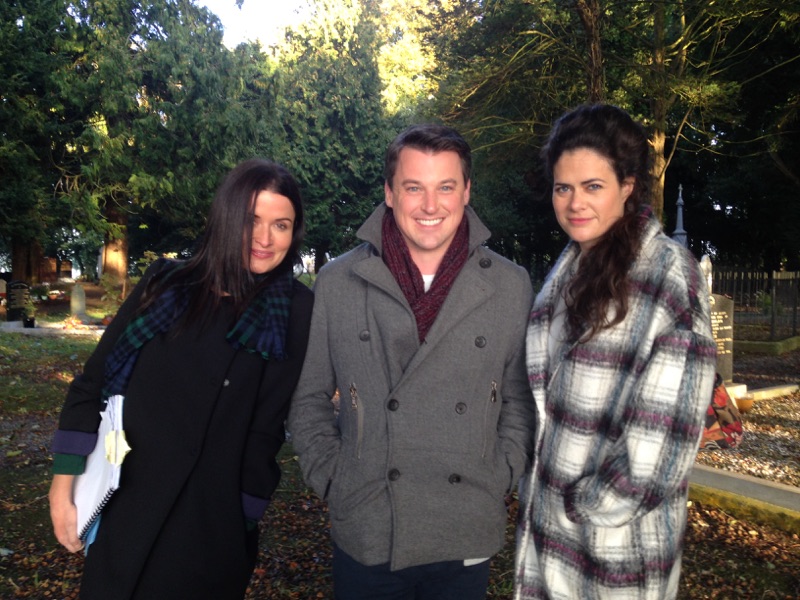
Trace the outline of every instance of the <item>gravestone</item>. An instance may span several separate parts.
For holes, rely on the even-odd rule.
[[[76,317],[83,322],[88,322],[88,317],[85,312],[86,310],[86,300],[85,291],[83,287],[80,283],[76,283],[72,289],[70,297],[70,309],[71,315]]]
[[[29,287],[25,282],[19,281],[13,281],[7,285],[7,321],[21,321],[25,319],[27,315],[26,307],[30,300],[30,291]]]
[[[732,299],[723,295],[710,293],[709,301],[712,332],[717,348],[716,369],[726,384],[731,384],[733,376],[733,329],[734,303]],[[713,279],[712,264],[708,255],[704,255],[700,261],[701,270],[706,278],[709,291],[711,292]]]
[[[707,288],[710,294],[713,290],[713,283],[712,264],[709,256],[705,254],[700,258],[700,267],[703,274],[706,279]]]
[[[724,384],[731,383],[733,376],[733,326],[734,304],[733,300],[727,296],[716,294],[711,294],[710,301],[712,333],[717,346],[717,372],[722,376]]]

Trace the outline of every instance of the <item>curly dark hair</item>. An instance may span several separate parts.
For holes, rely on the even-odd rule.
[[[614,326],[624,319],[628,310],[629,284],[629,270],[640,248],[644,221],[640,217],[642,207],[648,203],[651,179],[650,172],[651,159],[647,134],[641,125],[635,122],[627,112],[615,106],[606,104],[586,104],[561,116],[554,124],[542,153],[548,173],[552,180],[554,166],[564,152],[580,149],[589,149],[605,157],[610,163],[620,184],[627,178],[634,178],[634,187],[624,206],[624,213],[590,249],[583,252],[578,272],[571,282],[567,291],[568,323],[571,335],[577,336],[586,331],[580,341],[587,341],[600,331]]]

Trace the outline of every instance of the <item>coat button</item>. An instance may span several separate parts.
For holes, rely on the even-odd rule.
[[[226,378],[223,382],[223,387],[228,387],[230,385],[230,381],[227,379]]]
[[[485,337],[481,336],[479,336],[475,338],[475,343],[476,347],[481,348],[485,347],[487,342]]]
[[[399,401],[395,399],[391,399],[388,403],[388,408],[390,411],[394,411],[398,410],[399,406]]]
[[[481,258],[479,262],[480,267],[485,269],[491,267],[492,264],[492,260],[488,258]]]
[[[362,341],[369,341],[370,339],[370,334],[369,330],[364,330],[359,333],[359,339]]]
[[[461,478],[460,475],[456,474],[451,474],[448,479],[449,484],[457,484],[461,482]]]
[[[400,471],[396,469],[391,469],[388,473],[388,477],[390,481],[397,481],[400,477]]]
[[[464,402],[460,402],[456,404],[455,409],[456,413],[460,415],[464,414],[467,410],[467,406]]]

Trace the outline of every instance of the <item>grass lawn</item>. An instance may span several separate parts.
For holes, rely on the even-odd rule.
[[[50,460],[48,448],[67,387],[95,346],[95,340],[79,337],[42,337],[0,332],[0,598],[64,599],[77,597],[82,557],[58,548],[49,523],[47,500]],[[694,506],[690,508],[680,600],[726,598],[791,599],[800,598],[800,540],[785,533],[745,523],[710,507]],[[261,525],[261,551],[247,599],[332,599],[330,572],[331,551],[328,533],[328,514],[325,505],[304,485],[293,449],[287,443],[279,456],[285,474]],[[510,600],[513,568],[513,522],[516,504],[511,503],[505,550],[493,561],[489,599]]]

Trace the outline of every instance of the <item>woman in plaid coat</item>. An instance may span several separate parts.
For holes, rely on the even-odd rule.
[[[518,529],[515,599],[588,600],[611,598],[618,600],[674,598],[677,594],[689,475],[695,458],[714,379],[715,349],[709,318],[708,291],[696,259],[682,247],[668,238],[645,202],[648,195],[648,145],[645,133],[624,111],[609,105],[586,105],[566,114],[556,123],[543,153],[553,180],[553,204],[558,222],[571,239],[534,302],[527,340],[527,367],[538,413],[534,465],[520,487],[521,502]]]

